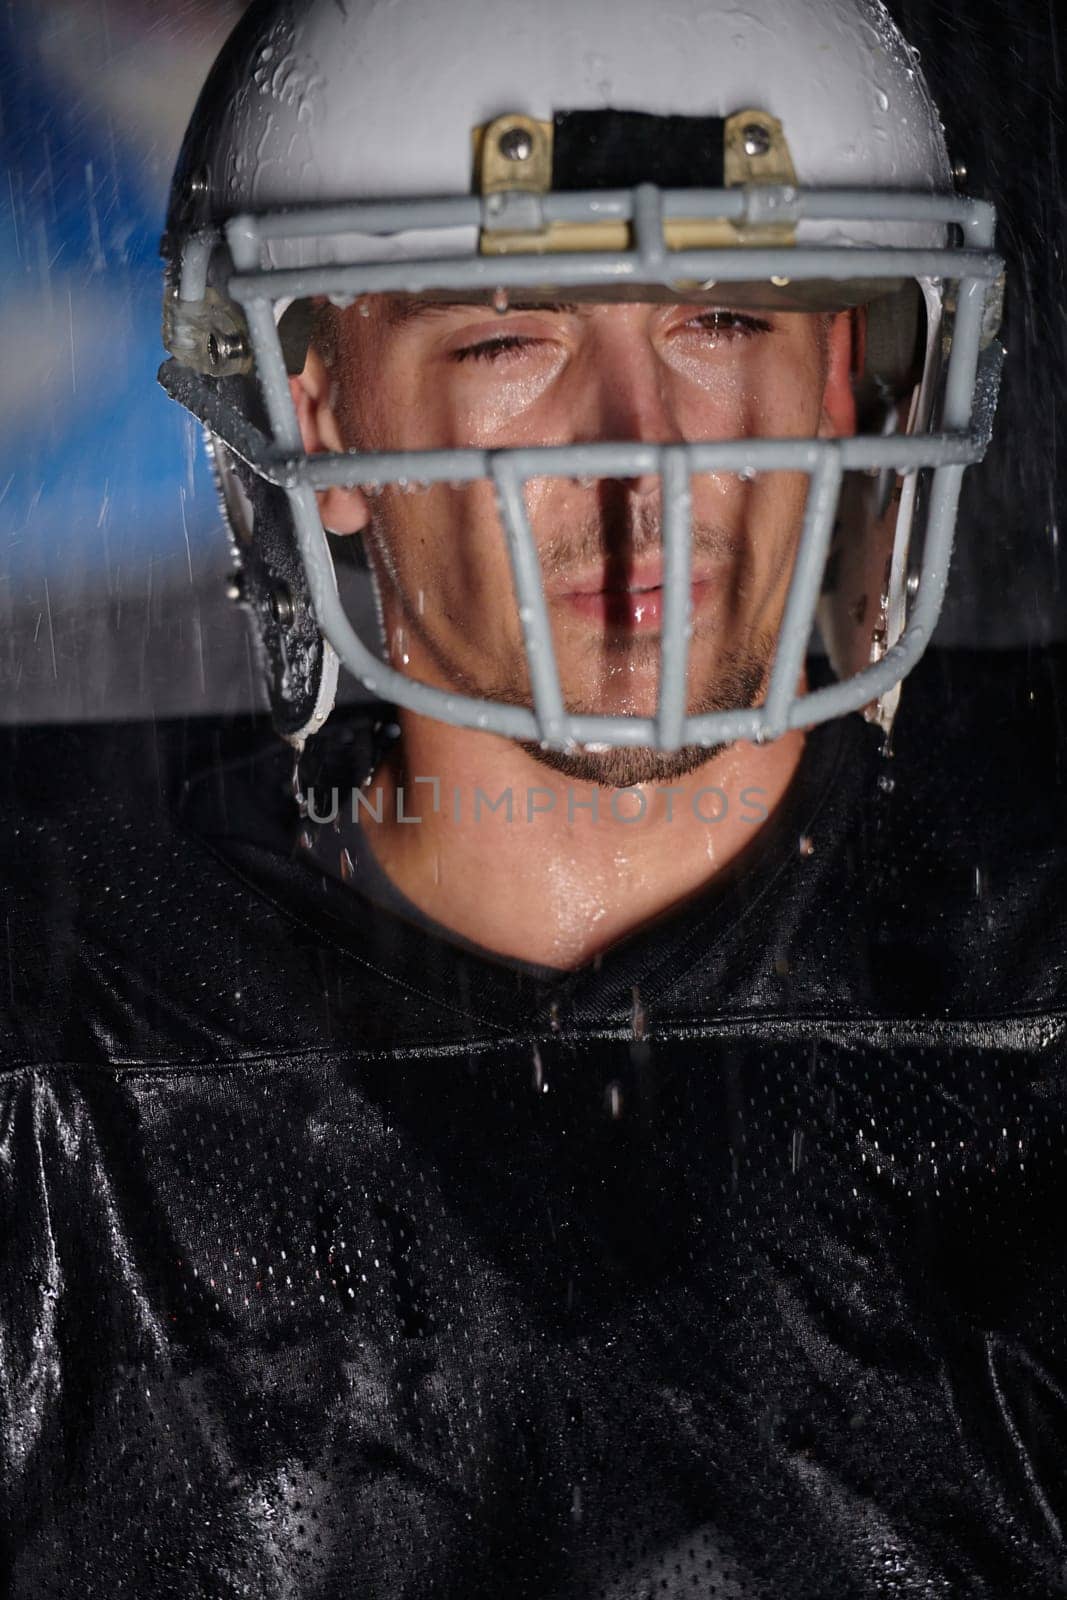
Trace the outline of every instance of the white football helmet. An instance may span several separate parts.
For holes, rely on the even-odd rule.
[[[677,746],[776,735],[860,708],[889,727],[902,680],[923,653],[942,607],[962,472],[985,453],[996,403],[1003,276],[989,204],[957,195],[939,120],[916,60],[878,0],[748,0],[744,9],[677,0],[665,11],[640,0],[403,0],[270,0],[252,5],[223,50],[198,101],[175,173],[165,237],[164,386],[206,426],[239,563],[239,595],[257,619],[277,728],[298,746],[326,720],[334,700],[339,660],[380,697],[446,721],[546,743]],[[343,305],[375,292],[497,299],[518,288],[530,296],[678,300],[802,311],[868,305],[867,369],[860,390],[862,432],[848,439],[747,438],[665,445],[623,441],[538,449],[305,456],[287,378],[304,364],[315,297]],[[355,632],[342,603],[315,492],[331,484],[468,482],[481,477],[495,482],[530,667],[532,710],[416,683]],[[571,715],[563,701],[522,485],[533,477],[620,478],[662,473],[665,604],[658,708],[654,717]],[[689,483],[693,473],[751,474],[781,469],[809,474],[808,505],[765,704],[688,717]],[[816,619],[838,680],[801,695],[797,685]]]

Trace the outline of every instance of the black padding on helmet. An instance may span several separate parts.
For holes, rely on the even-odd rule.
[[[724,184],[724,118],[714,116],[698,117],[605,109],[596,111],[557,112],[554,119],[552,190],[557,191],[627,188],[646,182],[665,188],[721,188]]]

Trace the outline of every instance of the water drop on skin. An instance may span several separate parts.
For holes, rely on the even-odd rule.
[[[492,302],[494,310],[498,313],[502,314],[508,311],[509,299],[507,290],[502,287],[497,287],[493,293]]]

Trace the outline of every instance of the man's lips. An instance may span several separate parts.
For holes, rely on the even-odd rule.
[[[661,555],[638,562],[620,564],[617,572],[602,564],[579,573],[561,576],[549,582],[545,590],[548,599],[567,598],[576,595],[639,592],[662,588],[664,576],[664,565]],[[691,575],[694,583],[707,581],[711,575],[707,568],[695,562]]]
[[[572,613],[603,626],[634,631],[654,630],[661,625],[665,603],[662,560],[636,565],[617,578],[605,575],[603,570],[559,580],[546,587],[546,598],[551,602],[562,603]],[[694,567],[690,589],[691,613],[695,614],[700,604],[712,591],[711,572]]]

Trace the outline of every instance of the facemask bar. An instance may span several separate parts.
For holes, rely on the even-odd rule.
[[[372,691],[422,715],[556,748],[579,745],[676,747],[768,738],[863,708],[894,687],[916,665],[934,630],[943,602],[963,471],[983,457],[990,437],[1003,351],[995,344],[1003,263],[992,251],[995,213],[983,202],[958,197],[763,186],[737,190],[661,190],[645,183],[631,190],[373,202],[235,217],[224,230],[232,265],[224,291],[242,309],[272,437],[268,439],[205,383],[171,361],[161,371],[163,385],[258,474],[286,491],[318,626],[344,664]],[[274,312],[277,301],[325,295],[343,303],[369,293],[492,292],[504,279],[510,290],[660,284],[680,294],[735,283],[880,283],[910,278],[957,285],[940,432],[920,437],[745,439],[665,445],[614,443],[493,450],[460,449],[305,456]],[[330,485],[461,483],[492,480],[510,558],[534,701],[533,711],[419,684],[380,660],[359,640],[344,611],[315,494]],[[663,485],[664,618],[658,710],[654,717],[571,715],[563,705],[537,551],[525,510],[522,486],[531,479],[556,476],[577,479],[637,477],[659,472]],[[748,476],[771,470],[802,471],[810,478],[807,503],[766,701],[761,707],[686,716],[692,475],[712,473]],[[889,470],[911,475],[924,467],[933,471],[921,570],[907,626],[882,659],[846,680],[797,696],[796,689],[811,631],[844,472]],[[634,247],[628,251],[442,257],[289,268],[263,268],[263,247],[273,241],[498,225],[508,201],[510,225],[615,219],[631,222]],[[673,218],[728,217],[747,229],[812,220],[954,224],[962,230],[963,247],[936,249],[848,246],[747,246],[671,251],[664,244],[664,221]],[[188,239],[179,268],[178,304],[203,305],[222,240],[209,229]]]

